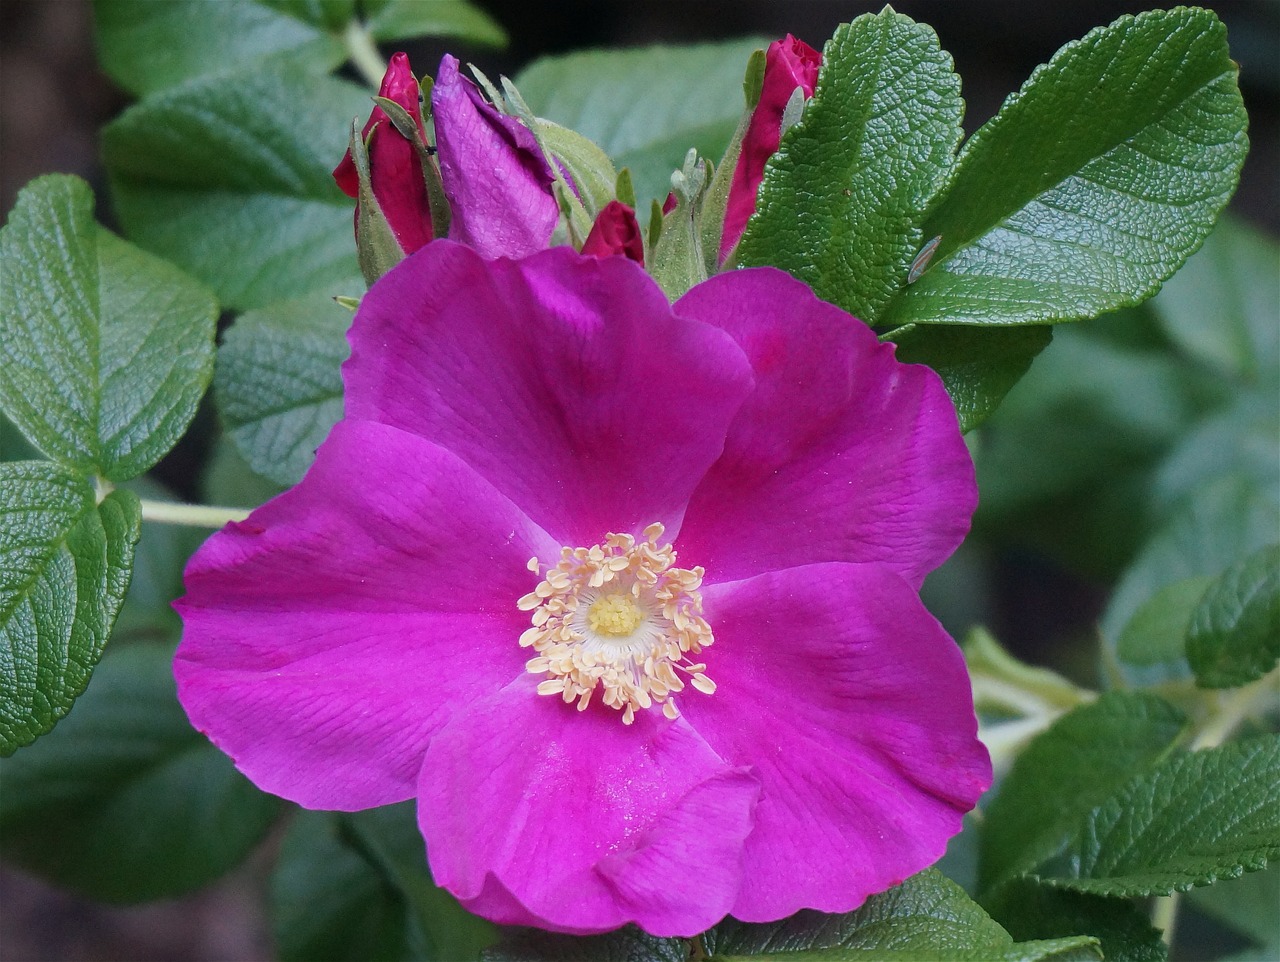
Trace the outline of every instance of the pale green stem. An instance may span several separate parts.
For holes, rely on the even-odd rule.
[[[369,33],[358,19],[351,19],[344,32],[343,41],[350,59],[365,79],[377,90],[380,86],[387,66]]]
[[[1175,891],[1168,895],[1155,898],[1152,913],[1152,925],[1161,932],[1161,938],[1166,946],[1171,947],[1173,942],[1181,892]]]
[[[987,747],[994,768],[998,771],[1005,771],[1024,746],[1033,738],[1049,727],[1060,716],[1061,712],[1034,715],[1020,719],[1000,722],[989,726],[981,726],[978,735],[983,744]]]
[[[1218,747],[1269,697],[1278,693],[1277,682],[1280,677],[1275,671],[1231,693],[1203,726],[1189,748],[1194,751]]]
[[[229,522],[244,520],[251,513],[249,509],[202,505],[184,504],[140,499],[140,503],[143,520],[164,523],[219,529]]]

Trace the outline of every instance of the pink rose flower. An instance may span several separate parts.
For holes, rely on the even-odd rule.
[[[601,209],[580,251],[585,255],[599,257],[617,255],[622,255],[643,266],[644,260],[644,248],[642,235],[634,210],[620,201],[614,200]]]
[[[782,40],[773,42],[768,46],[761,95],[751,117],[731,183],[721,243],[720,260],[724,261],[737,243],[755,207],[758,190],[763,179],[766,162],[779,148],[784,109],[798,87],[806,99],[813,95],[821,62],[821,53],[789,34]]]
[[[415,146],[397,130],[381,107],[375,105],[363,130],[369,155],[371,184],[374,196],[400,247],[407,254],[416,251],[432,239],[431,209],[420,160]],[[416,121],[425,145],[425,137],[420,118],[420,87],[412,71],[406,53],[396,53],[390,61],[379,91],[380,95],[402,106]],[[348,151],[332,174],[338,185],[349,197],[358,198],[359,184],[356,168]]]
[[[779,919],[805,907],[842,912],[936,861],[991,778],[961,653],[917,598],[922,579],[961,543],[977,500],[972,467],[946,390],[930,368],[904,364],[869,329],[782,272],[765,267],[716,275],[670,306],[656,283],[627,257],[585,258],[563,246],[511,261],[440,240],[399,264],[368,292],[355,318],[345,372],[346,410],[302,483],[211,538],[188,565],[175,674],[187,714],[258,786],[312,808],[354,810],[415,798],[434,878],[473,911],[499,922],[590,934],[633,922],[655,935],[695,935],[730,913],[749,922]]]

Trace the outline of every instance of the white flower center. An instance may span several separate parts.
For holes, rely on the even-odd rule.
[[[543,582],[516,603],[521,610],[532,611],[532,626],[520,636],[520,646],[533,648],[537,654],[526,663],[528,672],[549,676],[537,688],[540,695],[558,694],[584,711],[598,687],[605,705],[623,712],[623,723],[632,724],[636,710],[660,703],[667,718],[679,716],[672,696],[685,689],[684,674],[696,689],[710,695],[716,686],[705,674],[706,665],[689,660],[714,641],[712,630],[702,615],[701,586],[705,570],[672,568],[676,555],[671,545],[657,547],[664,528],[656,522],[645,529],[643,542],[627,534],[608,534],[604,543],[590,547],[562,548],[559,563],[546,567]],[[545,568],[534,557],[528,567],[536,573]]]

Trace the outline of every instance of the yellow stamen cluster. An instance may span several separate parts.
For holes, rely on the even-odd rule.
[[[555,695],[585,711],[597,686],[605,705],[623,712],[622,722],[632,724],[636,711],[660,703],[667,718],[679,716],[672,696],[686,688],[681,672],[696,689],[710,695],[716,686],[705,674],[706,665],[689,660],[715,640],[702,611],[700,589],[705,570],[672,568],[676,555],[672,545],[657,546],[665,527],[657,522],[645,529],[643,542],[628,534],[608,534],[602,545],[562,549],[559,563],[546,569],[543,582],[517,602],[519,609],[532,612],[532,626],[521,635],[520,644],[537,652],[526,664],[528,672],[549,676],[537,686],[538,694]],[[530,560],[529,569],[536,573],[543,569],[536,558]]]

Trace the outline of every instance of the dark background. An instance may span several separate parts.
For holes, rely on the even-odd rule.
[[[90,0],[5,0],[0,6],[0,207],[8,214],[20,186],[39,174],[55,171],[77,173],[91,182],[101,199],[107,195],[98,155],[98,130],[130,102],[95,66]],[[272,858],[270,843],[251,861],[215,887],[186,899],[114,910],[82,902],[15,873],[0,870],[0,958],[14,962],[42,960],[251,960],[271,956],[263,915],[264,877]],[[584,47],[706,40],[750,33],[774,37],[790,32],[818,48],[838,23],[880,8],[882,3],[821,0],[683,0],[623,3],[618,0],[478,0],[509,32],[513,43],[505,52],[425,40],[404,45],[418,70],[428,70],[448,48],[488,72],[513,74],[536,56]],[[1118,0],[899,0],[894,8],[935,28],[963,80],[968,132],[985,122],[1038,64],[1048,60],[1061,45],[1125,13],[1177,4]],[[1280,0],[1220,0],[1210,5],[1226,22],[1250,119],[1251,152],[1232,206],[1241,215],[1274,233],[1280,233],[1277,168],[1280,151]],[[1074,615],[1091,621],[1102,594],[1085,595],[1085,608]],[[1044,579],[1037,573],[1012,585],[1011,596]],[[1029,600],[1043,621],[1045,596]],[[1066,603],[1079,608],[1080,594],[1068,591]],[[104,204],[100,216],[110,224],[110,209]]]

